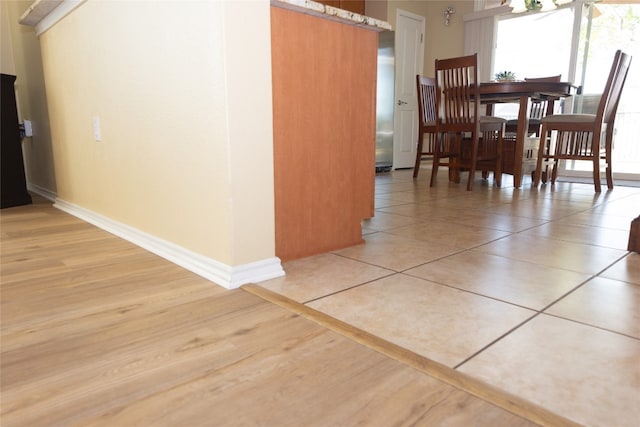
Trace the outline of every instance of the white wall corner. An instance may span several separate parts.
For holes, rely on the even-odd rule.
[[[255,283],[285,275],[279,258],[274,257],[238,266],[230,266],[215,260],[193,252],[176,244],[164,240],[137,229],[113,220],[91,211],[58,198],[55,202],[54,207],[81,219],[153,253],[227,289],[234,289],[249,283]]]

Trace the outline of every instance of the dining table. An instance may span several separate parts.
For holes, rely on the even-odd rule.
[[[502,172],[514,175],[514,187],[518,188],[522,186],[523,170],[523,161],[525,142],[528,132],[530,102],[537,100],[544,100],[548,101],[547,114],[553,114],[555,101],[578,93],[578,87],[569,82],[548,82],[520,80],[516,81],[499,81],[481,82],[479,86],[480,102],[486,106],[485,115],[493,115],[493,108],[495,104],[504,103],[519,103],[517,129],[515,140],[515,147],[509,151],[509,157],[513,151],[514,160],[506,159],[509,166]]]

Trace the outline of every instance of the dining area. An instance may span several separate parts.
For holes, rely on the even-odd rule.
[[[591,164],[595,192],[601,192],[600,171],[607,175],[607,188],[613,187],[611,150],[614,136],[615,114],[632,56],[611,51],[607,61],[611,66],[606,95],[600,98],[603,106],[596,114],[579,114],[572,101],[581,94],[582,81],[559,65],[557,72],[542,75],[539,71],[500,78],[487,70],[489,64],[493,67],[492,56],[480,48],[470,55],[465,41],[464,52],[452,44],[433,56],[427,49],[436,40],[426,29],[424,18],[435,11],[433,2],[417,2],[413,10],[401,10],[392,1],[382,12],[367,3],[367,16],[344,12],[329,5],[316,5],[318,10],[310,10],[294,1],[274,1],[271,5],[274,161],[274,183],[276,254],[283,261],[297,259],[331,250],[363,243],[361,222],[374,216],[374,181],[378,164],[378,144],[383,137],[392,140],[392,170],[412,167],[416,179],[422,167],[431,174],[430,186],[435,187],[451,182],[465,181],[467,190],[472,191],[478,175],[500,187],[503,176],[512,176],[514,188],[522,188],[524,180],[553,185],[558,176],[558,168],[571,159]],[[394,69],[391,84],[397,92],[389,96],[383,108],[392,115],[389,126],[377,130],[380,97],[377,91],[381,78],[376,69],[381,36],[391,32],[395,40],[395,55],[389,62]],[[463,32],[453,11],[449,31],[472,34],[466,24]],[[515,116],[502,116],[500,109],[506,105],[516,105]],[[447,170],[447,179],[438,178],[439,169]],[[411,46],[410,50],[401,53],[399,46]],[[561,134],[569,140],[555,144]],[[393,16],[404,17],[393,25]]]
[[[562,75],[516,79],[513,73],[496,73],[496,79],[484,82],[478,80],[478,54],[435,60],[435,78],[416,75],[416,89],[418,109],[418,138],[413,178],[418,176],[422,162],[431,163],[431,186],[435,186],[439,167],[444,166],[449,169],[449,181],[460,182],[460,172],[468,172],[467,190],[472,190],[476,172],[481,172],[484,180],[492,173],[495,186],[501,187],[502,174],[512,175],[514,188],[521,188],[524,176],[530,174],[534,187],[549,182],[553,185],[557,179],[559,162],[569,160],[587,161],[591,163],[594,191],[601,192],[601,172],[605,172],[607,189],[613,189],[612,162],[615,116],[632,58],[618,49],[613,55],[611,68],[595,114],[572,114],[572,98],[581,93],[581,87],[561,79]],[[496,105],[508,103],[517,106],[517,118],[509,120],[494,114]]]

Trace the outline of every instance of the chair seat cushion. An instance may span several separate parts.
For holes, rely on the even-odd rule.
[[[490,116],[480,116],[480,123],[505,123],[508,121],[505,119],[500,117]]]
[[[591,114],[557,114],[555,115],[551,115],[544,118],[542,120],[543,123],[591,123],[595,121],[597,115]]]

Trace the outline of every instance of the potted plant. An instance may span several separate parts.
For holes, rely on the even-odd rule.
[[[495,80],[498,81],[514,81],[516,80],[516,76],[514,72],[508,71],[502,71],[495,74]]]

